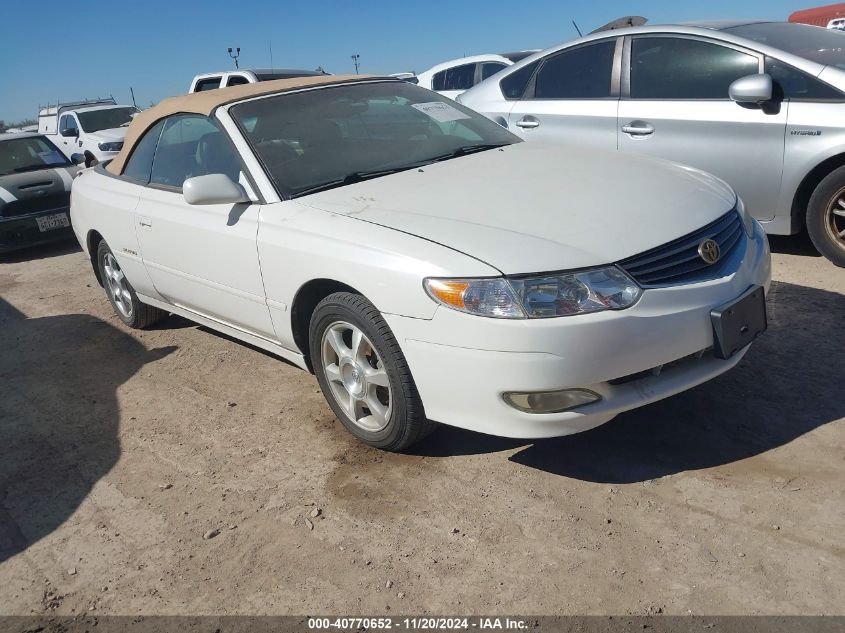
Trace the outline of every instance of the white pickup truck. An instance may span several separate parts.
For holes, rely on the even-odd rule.
[[[197,92],[263,81],[310,76],[319,76],[328,74],[321,70],[287,69],[274,68],[276,69],[247,69],[231,71],[223,71],[196,75],[191,82],[189,93]]]
[[[122,147],[128,125],[139,111],[135,106],[117,105],[113,98],[90,101],[82,101],[39,108],[38,132],[48,137],[68,158],[73,159],[73,155],[89,151],[101,162],[114,158]]]

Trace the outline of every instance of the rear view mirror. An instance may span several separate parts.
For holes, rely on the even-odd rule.
[[[61,136],[66,137],[77,137],[78,135],[78,130],[74,128],[66,128],[61,130]]]
[[[71,161],[75,164],[80,165],[84,163],[85,161],[85,157],[83,154],[79,153],[73,153],[70,158]]]
[[[224,174],[208,174],[187,179],[183,184],[183,195],[186,202],[192,205],[231,204],[250,202],[250,199],[245,190],[240,184],[236,183]]]
[[[767,74],[756,74],[739,78],[732,83],[729,88],[729,95],[730,99],[740,104],[755,104],[760,105],[772,100],[773,94],[773,84],[771,76]]]

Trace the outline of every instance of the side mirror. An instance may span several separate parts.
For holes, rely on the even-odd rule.
[[[66,128],[61,130],[61,136],[66,137],[78,137],[78,130],[74,128]]]
[[[753,104],[760,105],[771,101],[773,96],[773,82],[771,76],[767,74],[756,74],[739,78],[732,83],[729,88],[729,95],[730,99],[740,104]]]
[[[84,162],[86,168],[90,168],[99,164],[99,161],[93,153],[89,150],[85,150],[83,154]]]
[[[208,174],[187,179],[183,184],[183,195],[186,202],[193,205],[230,204],[245,203],[251,201],[244,188],[224,174]]]
[[[93,153],[86,149],[83,153],[73,153],[70,158],[72,162],[78,165],[84,165],[87,169],[100,163]]]

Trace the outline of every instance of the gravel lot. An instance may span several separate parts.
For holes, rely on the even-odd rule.
[[[334,418],[312,376],[253,348],[173,316],[148,332],[129,331],[114,315],[83,254],[71,244],[34,250],[0,262],[0,614],[408,614],[412,613],[635,614],[845,613],[845,272],[817,256],[805,239],[773,239],[775,281],[769,300],[770,329],[734,371],[689,392],[621,417],[589,433],[539,442],[504,440],[444,427],[407,455],[385,454],[355,443]]]

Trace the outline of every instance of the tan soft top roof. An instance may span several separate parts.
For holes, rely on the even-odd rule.
[[[267,81],[193,93],[164,99],[157,105],[138,114],[128,128],[122,150],[105,168],[110,172],[118,176],[122,173],[125,163],[138,141],[148,129],[160,120],[168,116],[180,113],[190,113],[208,116],[219,106],[252,97],[316,86],[346,83],[374,77],[366,75],[327,75],[323,76],[310,76]]]

